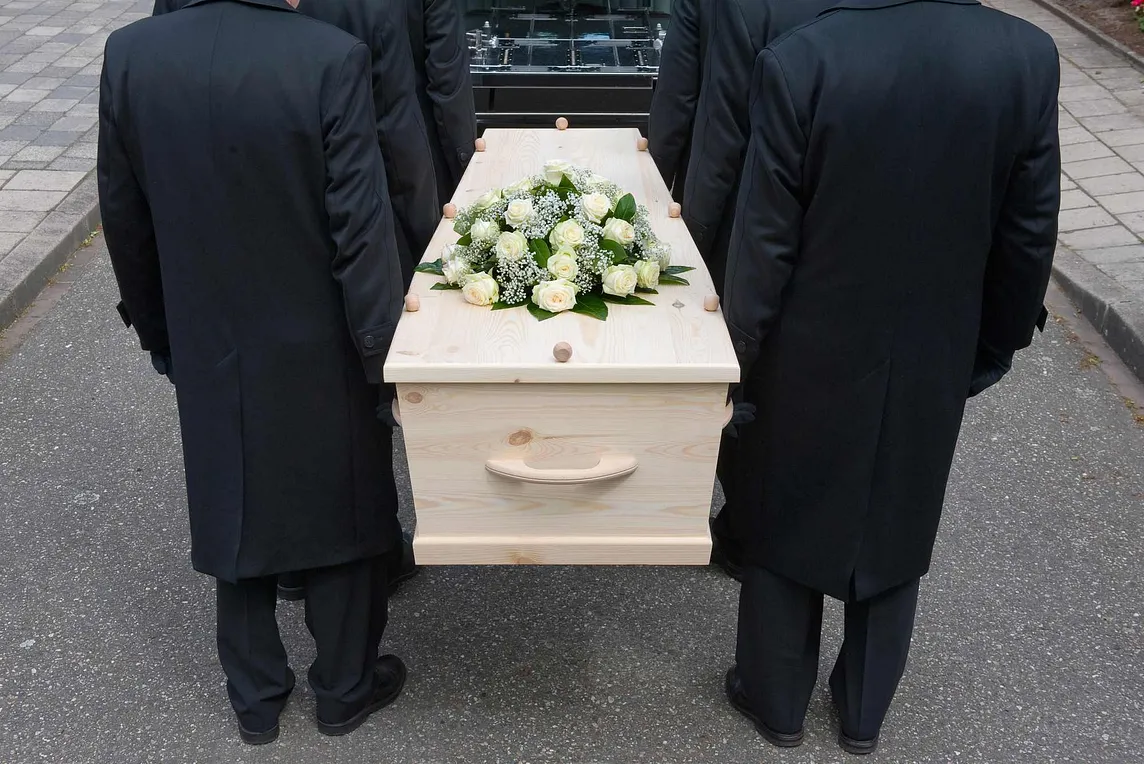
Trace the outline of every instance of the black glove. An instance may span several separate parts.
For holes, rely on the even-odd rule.
[[[970,398],[977,395],[998,382],[1011,370],[1013,355],[996,353],[987,347],[979,344],[968,394]]]
[[[156,352],[151,352],[151,359],[152,365],[156,372],[167,377],[171,384],[175,384],[172,358],[169,351],[164,353]]]
[[[733,406],[733,412],[730,420],[723,431],[726,436],[733,438],[738,438],[738,427],[755,421],[756,406],[743,400],[742,385],[735,385],[729,389],[728,404]]]
[[[377,418],[391,428],[397,428],[401,426],[396,420],[393,411],[393,404],[395,397],[395,385],[383,384],[379,386],[379,403],[377,411]]]

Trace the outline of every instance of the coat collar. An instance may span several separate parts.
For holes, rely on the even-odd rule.
[[[818,15],[823,15],[832,11],[840,9],[870,10],[886,8],[918,2],[938,2],[962,5],[981,5],[980,0],[841,0],[839,3],[823,11]]]
[[[256,5],[279,10],[294,11],[295,9],[285,0],[233,0],[233,1],[251,5]],[[184,7],[190,7],[208,4],[218,0],[193,0]]]

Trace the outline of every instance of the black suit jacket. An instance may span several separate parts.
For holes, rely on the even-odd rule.
[[[1058,58],[1052,37],[1025,21],[965,0],[844,0],[839,7],[773,43],[758,59],[751,90],[751,137],[728,260],[725,311],[744,370],[746,399],[757,405],[757,420],[740,431],[740,461],[756,474],[743,500],[754,526],[748,546],[754,561],[810,587],[844,599],[852,589],[863,599],[927,572],[967,395],[981,346],[1002,361],[1031,342],[1052,266],[1059,203]]]
[[[284,0],[198,0],[178,12],[137,22],[113,33],[107,41],[100,92],[98,179],[103,226],[126,313],[146,350],[168,350],[175,365],[192,536],[192,560],[198,571],[229,580],[332,565],[383,553],[395,543],[396,491],[392,476],[389,430],[375,418],[381,368],[402,305],[403,287],[383,162],[376,139],[368,49],[349,34],[293,11]]]
[[[784,33],[815,18],[819,12],[834,5],[837,0],[709,0],[706,9],[709,33],[713,41],[706,49],[687,173],[687,186],[682,203],[683,217],[712,274],[717,289],[722,290],[725,275],[726,253],[734,220],[734,210],[750,132],[748,111],[752,70],[757,56],[770,43]]]
[[[406,282],[411,280],[414,267],[424,253],[441,217],[432,147],[426,123],[415,91],[418,77],[409,40],[410,35],[401,0],[301,0],[298,10],[310,16],[334,25],[366,43],[371,50],[371,74],[377,138],[384,158],[396,227],[397,244],[402,253]],[[191,0],[155,0],[154,15],[171,12],[187,5]]]
[[[686,174],[708,40],[710,33],[710,10],[714,0],[675,0],[671,13],[671,23],[662,48],[660,66],[649,114],[648,134],[649,150],[664,180],[676,201],[683,202]]]
[[[451,199],[472,156],[476,134],[476,119],[468,52],[459,0],[405,0],[411,47],[417,74],[417,94],[428,131],[437,175],[438,200],[442,206]]]

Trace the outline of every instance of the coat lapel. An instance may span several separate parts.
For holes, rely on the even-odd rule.
[[[819,15],[823,15],[832,11],[841,9],[868,10],[880,9],[919,2],[938,2],[963,5],[981,5],[980,0],[843,0],[827,10],[822,11]]]

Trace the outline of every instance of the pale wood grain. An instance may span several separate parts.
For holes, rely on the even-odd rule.
[[[643,385],[521,384],[397,384],[398,400],[417,518],[416,559],[425,564],[508,564],[525,557],[539,564],[705,564],[709,555],[708,518],[721,430],[726,418],[726,385],[712,383]],[[586,470],[609,455],[635,459],[636,471],[603,482],[557,485],[523,482],[489,473],[488,462],[508,459],[553,472]]]
[[[501,187],[539,171],[547,159],[563,159],[611,178],[648,207],[654,232],[673,247],[673,263],[697,268],[685,275],[691,286],[661,286],[659,294],[646,296],[657,306],[611,306],[607,322],[569,313],[540,323],[523,309],[498,311],[466,304],[458,291],[431,291],[439,277],[417,273],[409,293],[420,297],[420,310],[402,315],[384,371],[388,382],[657,383],[738,382],[739,368],[721,312],[704,310],[704,298],[716,290],[682,220],[668,217],[669,193],[648,153],[637,149],[638,129],[486,130],[486,151],[474,155],[453,200],[458,206],[469,203],[491,187]],[[427,262],[438,258],[444,245],[458,239],[447,219],[441,223],[424,258]],[[576,352],[568,363],[557,363],[551,351],[557,342],[568,342]]]

